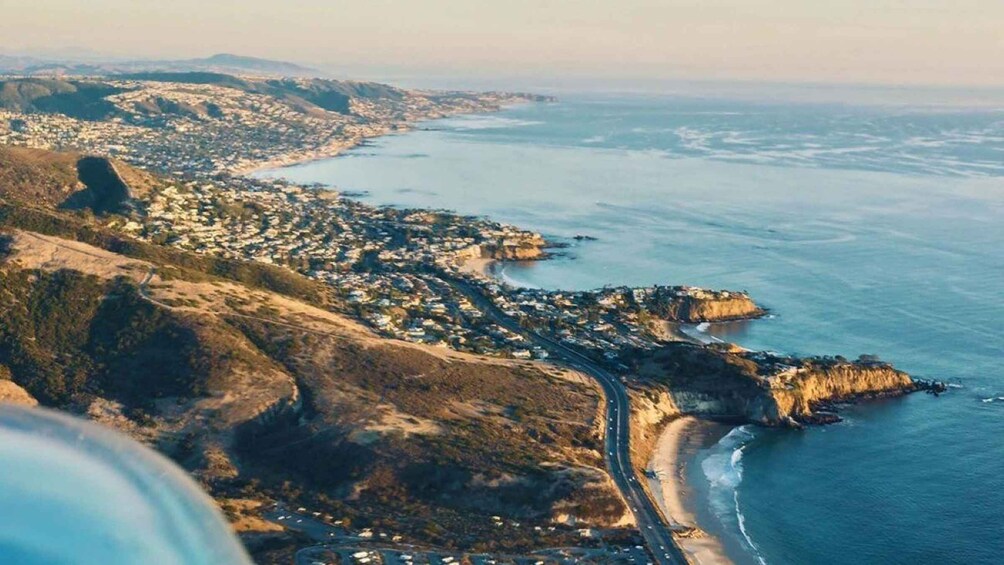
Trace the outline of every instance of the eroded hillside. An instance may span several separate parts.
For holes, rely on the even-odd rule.
[[[278,500],[312,506],[359,526],[378,525],[417,541],[456,546],[486,545],[509,549],[559,543],[575,534],[571,528],[533,530],[536,524],[612,525],[623,520],[625,509],[604,471],[600,452],[601,398],[590,379],[534,363],[488,359],[378,338],[352,321],[308,303],[182,267],[122,255],[75,241],[8,227],[0,279],[0,364],[11,381],[42,403],[105,422],[157,447],[188,468],[220,499]],[[519,520],[521,527],[500,538],[493,514]]]

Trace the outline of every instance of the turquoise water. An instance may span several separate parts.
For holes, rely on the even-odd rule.
[[[848,408],[845,423],[802,431],[735,431],[691,466],[691,479],[701,494],[697,511],[703,527],[721,536],[731,556],[740,563],[997,563],[1004,554],[1004,263],[1004,112],[989,109],[823,106],[644,97],[567,97],[561,103],[521,106],[498,114],[430,122],[420,131],[379,139],[340,158],[284,169],[279,174],[298,181],[328,183],[347,190],[369,191],[364,200],[377,204],[448,208],[518,224],[572,244],[564,257],[538,264],[506,266],[505,276],[520,284],[553,288],[589,288],[609,284],[677,283],[747,290],[775,314],[771,319],[711,329],[749,347],[805,354],[877,354],[916,375],[950,380],[962,386],[939,398],[924,395]],[[595,235],[597,242],[573,242],[575,234]]]

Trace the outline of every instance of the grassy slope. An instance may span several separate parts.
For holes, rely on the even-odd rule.
[[[14,379],[47,405],[91,414],[102,411],[104,420],[154,444],[195,472],[217,496],[276,497],[312,506],[363,524],[385,525],[415,540],[446,545],[521,548],[565,542],[575,537],[569,529],[549,534],[533,531],[532,524],[550,524],[552,516],[568,513],[601,525],[618,520],[624,509],[602,472],[596,419],[601,403],[592,385],[556,377],[535,366],[513,366],[470,357],[444,359],[440,352],[344,332],[322,320],[317,331],[307,332],[272,323],[183,308],[160,309],[139,298],[134,280],[99,278],[65,270],[49,272],[18,268],[15,248],[0,275],[0,363],[9,367]],[[7,203],[0,208],[0,227],[45,233],[82,241],[154,264],[168,276],[156,285],[173,288],[174,297],[191,285],[213,288],[228,279],[252,285],[232,293],[227,304],[247,303],[243,309],[299,325],[302,316],[266,305],[263,297],[274,291],[325,307],[324,288],[276,267],[221,261],[129,240],[65,213]],[[524,522],[522,531],[499,538],[490,515],[510,516]],[[223,397],[243,398],[241,405],[281,406],[278,417],[258,418],[263,410],[243,411]],[[289,406],[290,382],[295,382],[305,401],[300,419]],[[200,414],[207,426],[193,426]]]
[[[53,152],[44,150],[0,145],[0,199],[28,204],[43,209],[62,207],[77,209],[90,208],[100,212],[118,210],[130,192],[137,197],[147,194],[150,188],[162,182],[154,176],[120,162],[100,157],[85,156],[71,152]]]

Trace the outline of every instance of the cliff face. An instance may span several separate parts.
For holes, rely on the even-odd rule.
[[[900,394],[916,390],[917,385],[907,374],[885,365],[867,365],[856,363],[838,363],[830,366],[821,366],[813,364],[793,377],[790,387],[770,390],[772,403],[763,415],[769,421],[778,417],[788,417],[803,421],[816,419],[813,409],[821,404],[854,399],[862,397]]]
[[[670,302],[662,313],[669,321],[690,323],[723,321],[755,318],[763,315],[764,311],[746,294],[732,293],[728,296],[715,296],[703,297],[685,296]]]
[[[767,312],[758,306],[745,292],[725,291],[718,291],[687,287],[666,287],[657,289],[647,300],[646,306],[655,314],[670,322],[697,323],[756,318],[763,315]]]
[[[666,422],[681,415],[681,410],[675,403],[674,398],[665,390],[650,389],[642,391],[629,389],[631,411],[630,440],[630,448],[633,461],[642,465],[650,459]]]
[[[638,374],[647,379],[647,386],[668,392],[680,413],[739,420],[770,426],[797,425],[801,422],[831,422],[835,417],[819,409],[831,403],[867,397],[897,395],[917,390],[917,384],[906,374],[882,363],[852,362],[843,360],[779,358],[760,353],[736,353],[689,345],[675,345],[655,353],[642,363]]]
[[[705,299],[701,299],[688,297],[681,300],[678,304],[675,321],[688,322],[707,322],[754,318],[763,315],[764,311],[756,305],[750,297],[744,294],[734,294],[726,298],[721,297]]]
[[[481,244],[481,256],[488,259],[521,261],[526,260],[536,260],[544,257],[543,247],[547,244],[539,235],[523,239],[513,240],[502,240]]]

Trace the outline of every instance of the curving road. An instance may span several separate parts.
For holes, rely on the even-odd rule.
[[[548,350],[551,355],[564,360],[566,365],[592,376],[603,388],[606,404],[605,458],[609,473],[633,513],[638,527],[656,564],[685,565],[689,563],[683,552],[676,544],[661,515],[643,489],[634,474],[630,456],[630,405],[626,390],[619,378],[596,364],[593,360],[556,340],[523,328],[513,319],[505,314],[479,291],[464,282],[453,280],[449,282],[495,323],[529,340],[538,346]],[[156,271],[152,266],[139,284],[140,293],[143,298],[155,304],[171,308],[149,296],[148,287]],[[256,318],[248,315],[234,314],[241,317]]]
[[[655,561],[661,564],[686,565],[688,561],[681,549],[676,545],[662,517],[635,477],[631,463],[629,429],[630,407],[626,390],[619,378],[604,369],[586,356],[553,339],[523,328],[513,319],[505,314],[479,291],[463,281],[443,277],[495,323],[531,341],[557,358],[564,359],[567,365],[591,376],[602,386],[607,404],[606,416],[605,455],[609,473],[631,509],[641,533]],[[149,285],[157,271],[151,265],[138,285],[140,296],[151,303],[169,309],[173,307],[150,296]],[[326,333],[310,328],[243,314],[231,313],[230,315],[277,324],[314,333]],[[22,231],[26,234],[82,253],[86,252]]]
[[[529,340],[548,351],[551,355],[564,359],[567,365],[591,376],[602,386],[607,404],[606,416],[605,455],[609,473],[631,509],[641,533],[656,563],[682,565],[689,563],[684,553],[676,544],[664,520],[634,475],[630,455],[630,407],[627,392],[619,378],[596,364],[593,360],[558,341],[521,327],[515,320],[505,314],[478,290],[463,281],[451,280],[451,284],[495,323]]]

